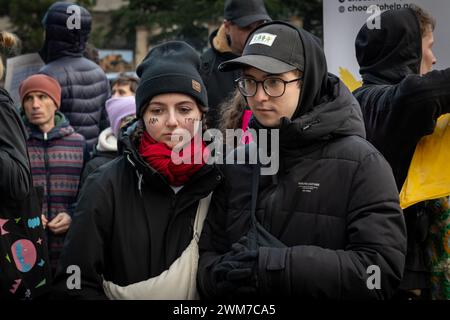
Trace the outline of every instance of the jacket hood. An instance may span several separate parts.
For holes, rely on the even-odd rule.
[[[336,81],[336,77],[328,73],[326,58],[319,39],[310,33],[300,28],[295,28],[298,32],[301,40],[303,44],[305,64],[304,66],[303,81],[301,89],[301,96],[296,110],[292,118],[295,119],[311,111],[316,106],[321,104],[325,101],[328,101],[333,95],[333,86]]]
[[[96,150],[100,152],[117,152],[117,139],[114,134],[111,127],[108,127],[100,133],[98,140],[98,142],[95,149]]]
[[[91,28],[91,16],[87,9],[73,3],[57,2],[49,7],[42,21],[42,23],[46,31],[44,44],[39,53],[44,62],[48,63],[62,57],[67,56],[82,57]]]
[[[419,22],[413,10],[406,7],[406,9],[386,11],[381,14],[381,29],[369,29],[365,23],[361,29],[356,38],[355,46],[357,59],[360,67],[360,73],[365,83],[374,84],[397,84],[408,75],[413,74],[419,74],[422,55],[422,42]]]
[[[72,134],[75,132],[74,128],[70,124],[68,120],[64,115],[64,114],[59,111],[55,112],[55,127],[50,130],[47,134],[47,140],[52,140],[59,139]],[[24,121],[27,127],[30,138],[33,138],[39,140],[44,140],[44,134],[40,131],[38,127],[28,122],[27,117],[23,116]]]

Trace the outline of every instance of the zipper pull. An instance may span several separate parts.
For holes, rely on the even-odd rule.
[[[143,174],[139,174],[136,169],[136,172],[138,176],[138,188],[140,196],[142,197],[142,184]]]
[[[304,131],[308,129],[313,125],[320,123],[320,120],[318,119],[315,120],[305,125],[302,129],[302,131]]]

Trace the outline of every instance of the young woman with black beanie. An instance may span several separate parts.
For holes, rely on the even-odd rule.
[[[122,136],[118,143],[122,155],[93,172],[86,181],[81,191],[72,226],[67,238],[55,284],[55,297],[60,298],[99,299],[196,299],[195,279],[198,254],[196,245],[212,191],[222,181],[222,176],[216,166],[206,164],[203,156],[205,147],[201,140],[184,141],[180,154],[191,151],[187,161],[178,165],[172,159],[181,130],[193,137],[201,134],[202,126],[198,125],[203,119],[208,103],[204,84],[198,72],[199,58],[195,50],[184,42],[171,41],[153,48],[136,70],[141,82],[136,93],[136,121],[122,129]],[[67,281],[71,274],[66,272],[70,265],[78,266],[82,278],[77,291],[67,287]],[[186,261],[190,265],[186,271]]]

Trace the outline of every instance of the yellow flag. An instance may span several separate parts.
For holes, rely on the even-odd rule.
[[[422,201],[444,197],[450,195],[450,114],[446,114],[439,118],[433,134],[423,137],[417,145],[409,168],[407,177],[400,193],[400,204],[403,209]]]
[[[357,80],[349,70],[345,68],[341,67],[339,67],[339,76],[342,81],[349,89],[352,92],[358,88],[362,86],[362,82]]]

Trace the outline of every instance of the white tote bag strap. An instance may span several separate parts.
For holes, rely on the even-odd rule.
[[[212,191],[207,197],[201,199],[198,206],[196,215],[194,223],[193,237],[196,241],[198,244],[200,237],[203,228],[204,222],[206,218],[208,211],[212,195]]]

